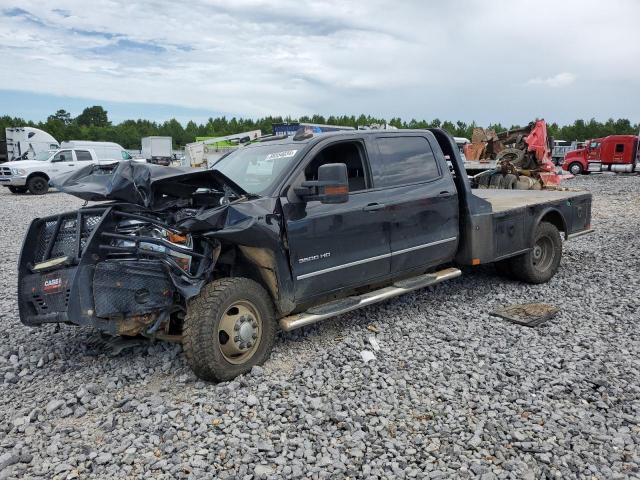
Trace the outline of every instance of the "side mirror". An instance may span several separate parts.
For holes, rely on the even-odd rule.
[[[321,165],[318,169],[318,180],[302,182],[301,187],[295,188],[295,193],[305,201],[319,200],[322,203],[331,204],[344,203],[348,201],[348,192],[349,192],[347,168],[345,164],[340,163]]]

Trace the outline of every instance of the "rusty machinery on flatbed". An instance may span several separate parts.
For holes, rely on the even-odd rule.
[[[552,149],[551,141],[547,134],[546,122],[542,120],[536,120],[525,127],[497,133],[493,129],[474,128],[471,143],[464,145],[464,152],[466,159],[465,167],[469,173],[477,173],[474,178],[479,188],[526,189],[557,188],[561,180],[553,164],[551,155]]]

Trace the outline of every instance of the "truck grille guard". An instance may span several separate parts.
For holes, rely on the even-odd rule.
[[[77,263],[81,257],[92,233],[108,212],[108,208],[91,208],[87,209],[81,209],[76,212],[61,214],[55,217],[42,218],[36,228],[37,242],[33,253],[32,262],[28,267],[32,271],[42,270],[50,266],[62,263],[71,264]],[[56,260],[62,260],[57,263],[51,263]]]
[[[83,208],[77,211],[41,219],[37,225],[34,233],[37,238],[31,261],[26,267],[33,272],[50,270],[61,266],[78,264],[96,228],[110,215],[114,218],[134,219],[161,228],[177,232],[174,228],[158,219],[137,213],[125,212],[108,207]],[[184,277],[189,281],[199,280],[211,267],[211,247],[207,241],[203,253],[151,236],[119,233],[101,228],[95,233],[100,237],[97,247],[103,254],[125,260],[150,258],[160,261],[174,273]],[[186,271],[171,255],[141,247],[141,244],[152,244],[182,255],[188,255],[199,262],[195,272]],[[126,247],[113,245],[114,240],[122,240],[132,244]]]

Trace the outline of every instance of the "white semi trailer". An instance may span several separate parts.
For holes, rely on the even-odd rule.
[[[38,154],[42,156],[42,152],[53,151],[59,149],[59,142],[50,134],[42,130],[32,127],[10,127],[5,129],[6,137],[7,161],[26,160],[34,160]]]

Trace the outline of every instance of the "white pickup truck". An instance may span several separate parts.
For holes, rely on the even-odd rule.
[[[81,168],[89,164],[112,163],[123,160],[129,160],[133,158],[120,146],[107,151],[103,148],[63,148],[53,152],[44,152],[33,160],[14,161],[6,163],[0,166],[0,185],[7,187],[13,193],[24,193],[29,192],[36,195],[41,195],[47,193],[49,188],[49,180],[55,177]]]

